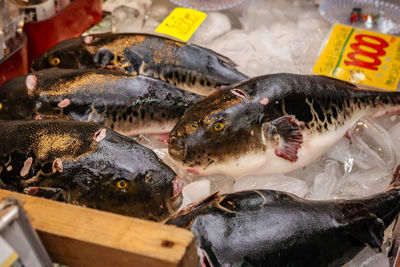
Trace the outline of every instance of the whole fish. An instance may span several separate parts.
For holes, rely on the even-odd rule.
[[[188,107],[203,97],[180,89],[174,86],[159,80],[143,76],[132,76],[109,70],[71,70],[51,68],[13,79],[0,86],[0,119],[6,120],[11,119],[24,119],[57,117],[77,121],[89,121],[101,124],[125,135],[135,135],[141,133],[150,133],[157,134],[169,132],[186,109]]]
[[[397,168],[390,187],[386,191],[366,198],[346,200],[316,201],[303,199],[288,193],[270,190],[259,190],[245,191],[222,195],[214,194],[204,201],[190,205],[170,219],[166,224],[172,224],[189,229],[196,235],[200,253],[200,266],[264,266],[273,267],[292,266],[307,267],[341,266],[349,261],[355,256],[367,245],[380,252],[384,236],[384,231],[400,213],[400,179],[399,168]]]
[[[132,139],[114,132],[97,124],[57,120],[36,120],[31,121],[0,121],[0,187],[14,191],[23,192],[27,194],[45,197],[70,203],[131,216],[155,220],[162,220],[171,214],[181,203],[181,194],[182,182],[170,168],[159,160],[155,153],[139,144]]]
[[[328,150],[364,115],[379,116],[400,110],[400,93],[394,93],[358,90],[353,84],[322,76],[287,74],[274,74],[250,79],[216,93],[196,103],[187,110],[171,132],[169,139],[169,152],[171,157],[190,171],[197,174],[223,173],[236,177],[252,174],[285,173],[304,166],[317,158]]]
[[[140,74],[159,79],[187,90],[206,95],[223,85],[228,85],[246,79],[246,76],[235,69],[235,64],[228,58],[205,48],[196,45],[184,43],[160,36],[145,34],[104,34],[85,36],[63,41],[43,54],[32,63],[32,70],[38,70],[51,67],[70,68],[87,68],[110,67],[132,74]]]

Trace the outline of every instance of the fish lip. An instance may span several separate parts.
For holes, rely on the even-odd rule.
[[[31,65],[30,70],[32,72],[38,71],[39,64],[35,59]]]
[[[187,150],[186,146],[178,146],[169,143],[168,147],[168,151],[172,158],[183,161],[186,158]]]
[[[173,188],[173,194],[171,198],[170,196],[170,201],[173,211],[177,210],[181,205],[183,200],[182,190],[183,188],[183,183],[182,179],[178,176],[176,176],[172,182]]]
[[[181,194],[177,195],[179,196],[171,197],[170,200],[171,206],[174,212],[180,207],[183,201],[183,195]]]
[[[173,194],[172,198],[174,198],[180,195],[182,191],[183,186],[183,182],[181,178],[178,176],[176,176],[172,182],[173,186]]]

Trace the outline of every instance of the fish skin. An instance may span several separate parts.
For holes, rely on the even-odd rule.
[[[235,177],[252,174],[285,173],[305,166],[327,151],[364,115],[378,116],[399,110],[400,94],[396,92],[382,92],[357,90],[353,84],[322,76],[287,74],[283,73],[252,78],[215,93],[198,102],[187,109],[170,134],[169,141],[169,153],[178,164],[194,173],[205,175],[216,173],[222,173]],[[223,123],[223,129],[215,130],[218,123]]]
[[[101,124],[125,135],[133,135],[141,133],[149,133],[156,134],[169,132],[187,107],[199,100],[203,97],[183,90],[159,80],[143,76],[132,76],[110,70],[71,70],[51,68],[29,74],[30,77],[36,77],[36,84],[33,89],[28,89],[26,85],[28,76],[22,76],[9,81],[0,86],[0,102],[2,106],[0,113],[0,119],[6,120],[15,119],[31,119],[39,116],[46,117],[55,117],[77,121],[89,121]]]
[[[273,190],[260,190],[244,191],[228,194],[212,196],[205,200],[187,207],[172,217],[167,223],[191,230],[197,237],[198,246],[202,252],[201,260],[204,266],[290,266],[294,267],[299,266],[321,267],[328,266],[341,266],[349,261],[355,256],[367,245],[380,252],[384,234],[384,229],[388,227],[400,212],[399,167],[393,177],[392,185],[384,192],[360,199],[320,201],[302,199],[292,194]]]
[[[53,59],[58,58],[59,62],[56,66],[62,68],[70,68],[79,69],[88,68],[111,67],[129,74],[140,74],[159,79],[189,91],[203,95],[207,95],[224,85],[228,85],[249,78],[235,69],[236,64],[226,57],[206,48],[191,44],[184,43],[160,36],[134,33],[128,34],[112,34],[108,33],[75,38],[60,43],[43,54],[34,61],[31,68],[35,71],[54,66]]]
[[[181,201],[181,193],[174,191],[173,183],[176,179],[176,175],[173,170],[163,163],[154,152],[140,145],[132,139],[114,132],[97,124],[57,120],[38,120],[34,121],[0,121],[0,133],[2,137],[0,141],[0,187],[10,190],[53,199],[70,203],[135,217],[156,220],[162,220],[169,216],[172,211],[177,208]],[[127,184],[127,188],[119,188],[118,183],[122,180]]]

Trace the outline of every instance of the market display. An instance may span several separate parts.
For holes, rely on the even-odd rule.
[[[62,42],[36,59],[32,65],[32,70],[38,70],[51,67],[68,68],[90,68],[107,67],[120,70],[130,74],[140,74],[159,79],[171,84],[176,85],[183,89],[203,95],[208,95],[223,85],[228,85],[242,80],[248,77],[235,69],[235,64],[230,59],[210,50],[196,45],[183,43],[167,38],[154,35],[140,34],[102,34],[80,37]]]
[[[186,109],[188,107],[203,97],[183,90],[160,80],[140,75],[134,76],[110,70],[73,70],[52,68],[43,70],[13,79],[0,86],[0,119],[22,119],[61,118],[76,121],[91,121],[105,126],[125,135],[148,134],[161,134],[169,132]]]
[[[154,152],[142,146],[130,138],[114,132],[97,124],[57,120],[33,120],[29,121],[0,121],[0,146],[1,164],[0,171],[2,188],[71,203],[136,217],[157,220],[164,219],[180,206],[182,198],[181,194],[182,182],[172,169],[161,162]]]
[[[400,211],[400,98],[395,70],[400,51],[400,44],[395,36],[383,40],[348,26],[351,35],[340,30],[318,69],[331,68],[350,76],[358,85],[325,76],[310,75],[311,67],[329,29],[311,1],[214,1],[196,0],[172,2],[202,10],[218,10],[240,5],[225,12],[210,12],[191,40],[202,46],[152,34],[171,10],[169,2],[144,0],[133,1],[130,7],[109,0],[111,22],[97,25],[96,32],[107,26],[112,33],[93,34],[90,30],[85,35],[61,42],[34,60],[29,74],[9,80],[0,86],[0,188],[135,217],[171,224],[191,230],[196,236],[200,266],[343,266],[388,267],[394,227]],[[345,20],[396,33],[397,19],[389,17],[393,13],[373,11],[339,1],[329,0],[320,6],[320,13],[330,21],[343,11],[330,6],[346,6]],[[345,58],[346,46],[357,49],[353,54],[354,69],[367,65],[390,73],[394,91],[378,91],[360,86],[364,80],[383,77],[357,70],[348,73],[338,67]],[[172,22],[190,23],[190,12],[167,21],[168,29],[176,26]],[[393,54],[382,56],[389,45]],[[382,40],[388,45],[378,47],[377,40]],[[348,42],[353,33],[358,43]],[[365,63],[367,57],[375,62]],[[363,4],[370,0],[356,0]]]

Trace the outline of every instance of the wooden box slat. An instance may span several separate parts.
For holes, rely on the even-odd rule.
[[[177,227],[96,210],[31,196],[0,189],[0,200],[6,197],[15,197],[20,200],[33,226],[38,233],[45,247],[53,261],[70,266],[144,266],[148,267],[155,266],[196,266],[198,261],[197,256],[195,238],[191,232]]]

